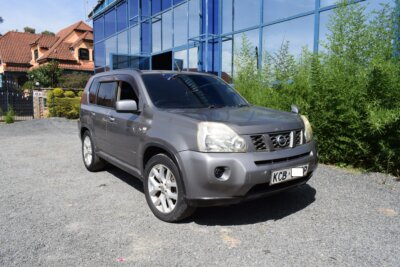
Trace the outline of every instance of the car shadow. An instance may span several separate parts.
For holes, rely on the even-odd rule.
[[[291,215],[305,208],[315,201],[316,190],[308,184],[285,191],[275,195],[234,205],[217,207],[198,208],[196,212],[192,217],[188,218],[187,222],[193,222],[200,225],[207,225],[211,226],[220,225],[224,226],[252,224],[260,222],[264,222],[270,220],[278,220]]]
[[[144,189],[142,181],[138,178],[114,166],[110,165],[108,165],[106,169],[107,173],[108,172],[117,178],[144,194]]]
[[[307,207],[315,201],[316,189],[307,184],[264,198],[228,206],[206,207],[198,208],[194,214],[180,223],[189,223],[193,222],[200,225],[207,225],[211,226],[218,225],[226,226],[233,225],[242,225],[268,221],[269,220],[278,220],[291,215]],[[140,179],[116,167],[109,165],[106,171],[127,184],[144,194],[143,184]]]

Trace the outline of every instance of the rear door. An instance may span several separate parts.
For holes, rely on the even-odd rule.
[[[97,149],[103,151],[108,154],[112,148],[110,144],[109,139],[107,132],[108,124],[113,120],[110,116],[112,112],[115,107],[115,100],[118,83],[117,81],[111,79],[106,79],[104,80],[100,80],[99,87],[97,91],[96,104],[96,108],[92,112],[93,128],[95,133]]]
[[[113,120],[109,125],[108,129],[109,139],[112,144],[113,149],[111,151],[113,156],[134,168],[139,168],[136,165],[137,149],[139,144],[143,126],[140,121],[140,112],[130,113],[120,113],[113,109],[110,114]],[[118,76],[118,87],[116,99],[119,100],[135,100],[138,107],[140,106],[137,85],[133,79],[126,75]]]

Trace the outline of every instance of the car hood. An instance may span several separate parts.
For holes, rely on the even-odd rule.
[[[303,127],[303,123],[299,115],[292,113],[254,106],[247,107],[232,107],[208,109],[188,109],[168,110],[168,112],[181,116],[187,117],[199,121],[221,122],[228,125],[240,134],[251,134],[284,131],[304,128]]]

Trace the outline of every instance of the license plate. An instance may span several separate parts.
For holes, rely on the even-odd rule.
[[[302,177],[306,176],[308,171],[308,165],[303,165],[295,167],[286,169],[285,169],[274,171],[272,172],[271,176],[270,185],[276,184],[284,182]]]

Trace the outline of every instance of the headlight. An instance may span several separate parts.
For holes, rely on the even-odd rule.
[[[208,122],[202,122],[198,124],[198,128],[197,139],[199,151],[204,152],[246,152],[247,148],[245,140],[241,137],[228,126],[222,123]]]
[[[301,117],[304,123],[305,129],[304,133],[306,142],[308,143],[309,142],[313,139],[313,131],[310,123],[308,119],[303,115],[301,115]]]

